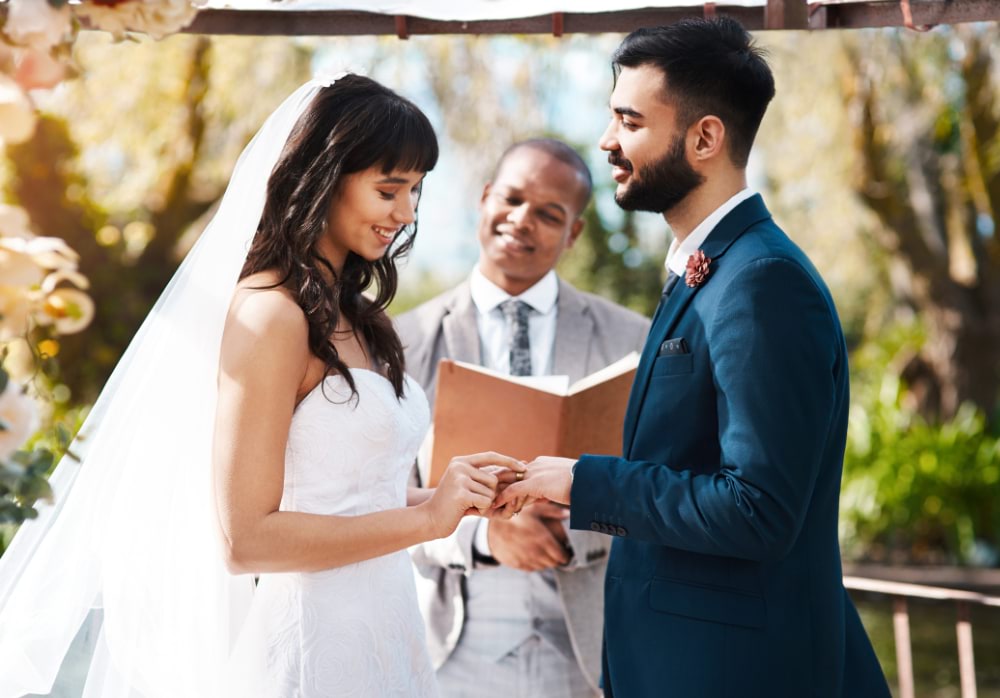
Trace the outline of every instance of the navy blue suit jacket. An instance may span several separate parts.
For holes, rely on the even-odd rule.
[[[719,223],[701,248],[711,260],[710,273],[701,286],[689,288],[682,278],[658,310],[638,368],[625,419],[623,457],[585,455],[577,463],[571,495],[571,526],[614,534],[606,579],[604,688],[607,695],[622,698],[805,698],[888,698],[889,690],[856,611],[843,587],[837,531],[838,504],[849,407],[848,355],[835,306],[823,280],[802,251],[776,226],[759,195],[742,202]]]

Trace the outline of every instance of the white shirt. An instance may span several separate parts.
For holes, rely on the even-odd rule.
[[[555,272],[551,270],[531,287],[515,298],[495,285],[482,274],[477,265],[472,272],[470,280],[470,290],[473,302],[477,309],[477,322],[483,366],[505,374],[509,374],[509,355],[510,339],[507,323],[499,306],[511,298],[525,302],[533,309],[528,318],[532,376],[549,375],[551,367],[556,328],[558,282]]]
[[[460,642],[495,661],[517,648],[528,638],[536,633],[572,660],[573,656],[553,571],[549,570],[532,573],[502,566],[492,567],[478,567],[467,581],[467,615]],[[499,305],[511,298],[527,303],[533,309],[528,318],[532,376],[548,375],[551,371],[557,319],[558,279],[553,270],[521,294],[513,297],[487,279],[477,265],[470,275],[470,292],[477,311],[477,323],[483,366],[508,375],[510,339],[507,323]],[[482,554],[491,555],[488,538],[489,520],[483,519],[478,522],[473,547]]]
[[[755,195],[755,192],[748,188],[744,188],[716,209],[694,228],[688,236],[680,244],[676,238],[671,242],[665,262],[665,267],[683,279],[685,275],[687,262],[690,256],[696,252],[702,246],[709,235],[723,218],[737,206],[744,201]]]

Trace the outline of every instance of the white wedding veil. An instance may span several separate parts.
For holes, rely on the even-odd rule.
[[[104,388],[72,448],[81,461],[64,458],[51,477],[55,503],[40,508],[40,518],[23,524],[0,561],[0,698],[49,693],[57,677],[74,688],[63,695],[109,698],[215,698],[227,694],[223,674],[254,589],[251,576],[229,576],[224,565],[212,492],[211,450],[221,338],[228,306],[264,206],[268,178],[296,121],[320,90],[337,78],[311,80],[293,93],[275,110],[240,156],[220,208],[147,317]],[[65,678],[71,668],[61,668],[70,645],[88,647],[79,677]]]

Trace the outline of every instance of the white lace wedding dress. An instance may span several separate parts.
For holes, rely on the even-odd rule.
[[[318,573],[262,574],[248,618],[240,632],[234,658],[233,695],[264,698],[419,697],[437,696],[436,682],[424,639],[424,627],[418,608],[412,569],[406,550]],[[359,395],[352,401],[346,381],[340,375],[330,376],[302,400],[294,412],[286,452],[282,510],[350,516],[405,506],[408,474],[429,422],[428,405],[420,385],[407,376],[404,398],[398,401],[388,380],[373,371],[351,369]]]

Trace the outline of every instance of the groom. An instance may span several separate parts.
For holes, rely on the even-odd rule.
[[[601,140],[617,181],[616,201],[624,209],[662,212],[675,236],[667,260],[669,275],[638,369],[625,419],[623,456],[585,455],[577,461],[551,457],[536,458],[523,482],[511,484],[497,499],[498,505],[531,497],[571,504],[571,526],[614,535],[606,580],[604,687],[606,696],[693,698],[889,697],[888,688],[857,613],[843,587],[837,535],[838,501],[848,416],[848,355],[833,300],[815,268],[774,222],[760,197],[747,189],[745,170],[752,142],[775,88],[770,68],[739,22],[722,19],[689,21],[630,33],[615,53],[611,122]]]

